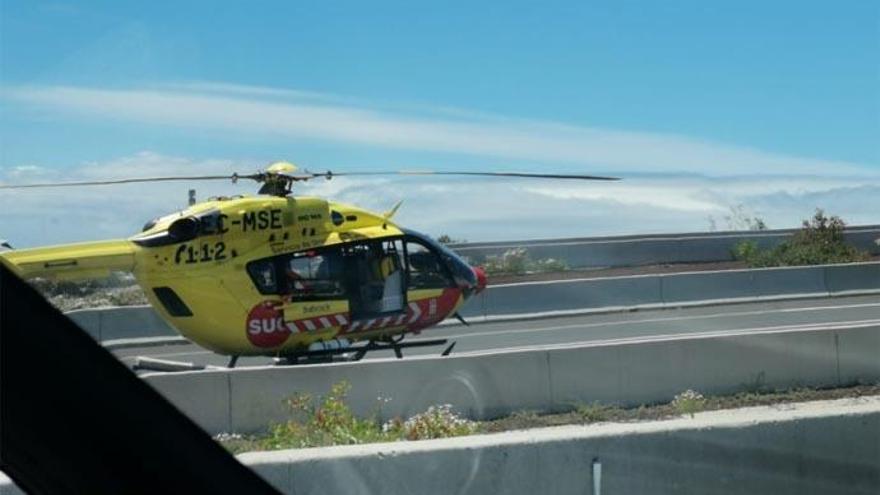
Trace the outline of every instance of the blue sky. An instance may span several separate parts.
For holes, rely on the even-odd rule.
[[[432,202],[430,185],[389,182],[315,186],[314,190],[378,208],[400,195],[409,202],[401,217],[426,230],[442,230],[473,239],[706,229],[707,218],[741,203],[787,228],[818,205],[847,215],[855,221],[880,223],[876,213],[880,150],[880,9],[878,1],[792,2],[442,2],[424,6],[409,2],[208,2],[2,2],[0,12],[0,181],[20,182],[48,176],[81,177],[104,173],[182,173],[254,167],[280,157],[318,169],[400,168],[562,170],[619,174],[636,190],[513,183],[510,190],[554,205],[530,224],[500,230],[486,209],[517,207],[503,203],[505,184],[441,183],[432,190],[466,190],[475,197],[497,192],[496,203],[453,206],[470,210],[453,221],[424,220],[432,209],[451,206]],[[0,236],[34,244],[92,237],[77,230],[29,228],[32,210],[15,210],[10,204],[0,216]],[[187,186],[150,190],[158,199],[118,210],[138,219],[100,217],[100,234],[125,236]],[[39,225],[71,197],[7,195],[7,202],[40,204]],[[619,223],[606,220],[610,213],[622,213]],[[547,225],[564,213],[567,220]],[[407,193],[422,187],[416,199]],[[853,203],[854,191],[865,198]]]

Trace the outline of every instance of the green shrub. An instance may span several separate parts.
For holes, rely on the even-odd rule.
[[[286,422],[274,425],[270,429],[268,435],[261,441],[263,449],[274,449],[295,448],[388,441],[398,439],[382,431],[376,419],[358,419],[346,403],[345,399],[350,388],[348,382],[343,381],[333,385],[329,393],[316,405],[310,394],[297,394],[286,402],[292,413],[292,418]]]
[[[689,389],[675,396],[671,404],[678,413],[683,415],[688,414],[693,417],[695,413],[703,410],[706,404],[706,400],[703,395],[695,391]]]
[[[519,247],[510,249],[500,256],[496,255],[487,256],[483,265],[488,275],[507,274],[517,274],[565,271],[569,268],[565,261],[553,258],[549,258],[538,260],[532,260],[527,249]]]
[[[398,429],[406,440],[416,440],[442,438],[469,435],[477,431],[476,423],[462,418],[452,410],[452,406],[448,404],[437,406],[431,406],[426,412],[415,415],[403,423],[396,421],[392,422],[392,426],[382,429],[391,432]]]
[[[564,260],[560,260],[553,258],[546,258],[548,259],[539,260],[535,262],[532,266],[532,271],[543,272],[549,272],[564,271],[568,269],[568,266]]]
[[[734,258],[745,262],[751,267],[796,266],[855,262],[868,260],[868,254],[846,244],[844,238],[845,222],[837,216],[826,216],[822,209],[817,209],[813,217],[803,222],[802,228],[788,240],[769,250],[760,250],[754,241],[742,241],[733,248]]]
[[[262,450],[310,447],[439,438],[473,434],[477,431],[477,424],[462,418],[453,411],[450,405],[432,406],[427,411],[405,420],[394,418],[381,425],[377,413],[367,418],[358,418],[349,407],[345,400],[350,388],[348,382],[343,381],[333,385],[329,393],[318,402],[310,394],[298,394],[287,401],[292,416],[288,421],[270,426],[268,435],[249,442]]]
[[[747,230],[754,231],[761,231],[769,229],[766,223],[761,217],[755,215],[742,204],[729,207],[730,213],[722,217],[726,225],[726,230],[737,231]],[[718,223],[715,217],[711,215],[707,217],[710,225],[709,230],[715,232],[718,228]]]

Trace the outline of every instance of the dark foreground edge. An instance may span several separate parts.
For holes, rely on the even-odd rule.
[[[174,407],[0,263],[0,468],[29,494],[76,493],[127,493],[131,494],[184,493],[277,494],[270,485],[239,462],[193,422]]]

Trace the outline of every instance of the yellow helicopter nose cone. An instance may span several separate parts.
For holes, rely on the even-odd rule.
[[[272,174],[292,174],[299,169],[298,167],[292,163],[284,161],[279,161],[271,164],[267,167],[266,172]]]

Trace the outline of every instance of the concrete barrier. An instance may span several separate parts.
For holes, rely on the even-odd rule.
[[[684,390],[691,389],[710,394],[730,394],[745,390],[782,389],[804,386],[834,386],[842,383],[837,368],[838,353],[835,344],[838,331],[804,331],[647,341],[635,344],[593,346],[549,351],[553,409],[564,410],[573,404],[597,401],[628,406],[667,401]],[[880,378],[880,362],[870,366],[854,368],[849,380]],[[880,334],[880,326],[867,330],[873,334]],[[840,333],[861,332],[865,329],[850,329]],[[880,354],[880,345],[873,349]]]
[[[517,351],[467,353],[448,357],[420,356],[402,360],[388,359],[339,364],[286,367],[270,367],[144,375],[144,379],[212,434],[223,432],[249,433],[265,429],[270,423],[290,416],[284,400],[298,393],[325,394],[332,384],[344,380],[351,384],[350,406],[360,415],[377,414],[380,418],[407,417],[437,403],[449,403],[473,419],[488,419],[522,410],[566,410],[576,403],[604,402],[631,405],[670,400],[688,387],[707,394],[725,394],[738,391],[801,386],[832,386],[860,381],[874,382],[880,379],[880,325],[742,334],[733,332],[677,337],[654,337],[622,342],[599,342],[575,346],[557,346]]]
[[[825,274],[829,267],[823,266],[811,266],[809,267],[794,267],[765,270],[752,270],[752,288],[754,296],[777,296],[790,294],[817,295],[824,295],[830,292],[825,283]],[[880,289],[880,280],[873,288]]]
[[[845,293],[853,291],[876,290],[880,289],[880,263],[852,263],[854,264],[832,265],[825,266],[825,283],[829,292],[838,293]]]
[[[662,300],[668,303],[689,302],[710,299],[714,300],[723,299],[741,299],[755,296],[752,279],[752,270],[733,270],[735,271],[704,272],[658,275],[662,282],[661,286]]]
[[[507,284],[491,286],[462,310],[463,316],[473,318],[525,314],[547,313],[607,308],[612,309],[632,309],[674,306],[697,303],[742,302],[790,298],[819,297],[836,295],[880,293],[880,262],[849,264],[694,272]]]
[[[835,334],[835,343],[837,350],[838,375],[840,383],[850,383],[861,380],[870,380],[870,377],[876,375],[880,366],[880,332],[873,331],[868,327],[845,332],[839,332]]]
[[[828,289],[825,282],[828,273],[834,273],[848,269],[838,265],[820,265],[822,266],[792,267],[700,272],[658,275],[662,280],[661,288],[663,301],[669,303],[727,299],[744,299],[790,295],[795,296],[824,296],[838,291]],[[856,265],[867,271],[880,268],[880,264],[865,263]],[[880,289],[880,277],[872,285],[865,282],[863,289]]]
[[[145,375],[146,381],[171,402],[182,412],[194,420],[204,429],[209,432],[214,433],[233,431],[234,427],[230,420],[231,402],[230,379],[229,374],[222,371],[207,370],[198,372],[187,372]]]
[[[880,293],[880,262],[853,264],[714,271],[630,276],[506,284],[491,286],[462,309],[461,314],[476,321],[480,318],[594,310],[615,310],[678,306],[682,304],[759,301],[765,299],[815,297],[834,295]],[[104,342],[109,340],[174,336],[179,335],[149,306],[73,310],[67,314],[97,340]]]
[[[477,316],[476,311],[482,310],[485,316],[592,308],[630,306],[655,303],[662,303],[660,287],[660,278],[656,276],[630,276],[593,279],[511,284],[490,287],[485,293],[485,300],[465,307],[465,315]]]
[[[528,240],[456,244],[452,248],[476,263],[483,263],[488,256],[500,256],[510,249],[525,248],[532,259],[554,258],[565,261],[568,266],[574,268],[632,266],[652,264],[727,261],[732,260],[732,250],[740,241],[753,241],[762,249],[772,248],[789,238],[798,229],[782,229],[762,231],[741,231],[596,237]],[[880,246],[875,241],[880,238],[880,225],[848,227],[844,235],[847,243],[875,255],[880,254]]]
[[[74,310],[65,314],[94,338],[100,342],[130,338],[160,337],[180,335],[150,306],[138,306],[114,307]]]
[[[517,495],[595,493],[630,494],[642,493],[820,494],[835,493],[876,494],[880,481],[880,401],[877,397],[790,405],[704,413],[690,417],[654,422],[561,427],[450,439],[242,454],[237,457],[284,493],[309,494],[339,493],[390,494],[468,494],[501,493]]]
[[[694,416],[651,422],[560,427],[446,439],[239,454],[238,458],[283,493],[303,495],[332,493],[397,494],[471,494],[598,493],[639,493],[826,494],[830,493],[877,494],[880,474],[880,398],[874,397],[711,412],[698,413]],[[23,493],[7,478],[0,474],[0,495],[18,495]]]

